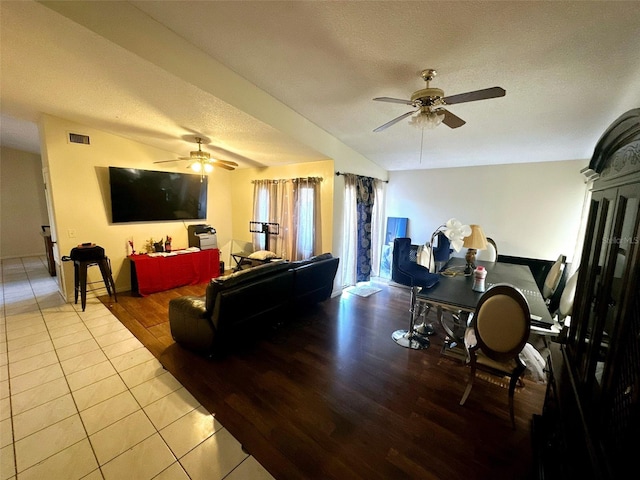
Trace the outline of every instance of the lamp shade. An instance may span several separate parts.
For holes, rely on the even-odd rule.
[[[471,234],[464,238],[463,246],[467,248],[473,249],[480,250],[486,249],[487,245],[486,237],[482,229],[479,225],[474,225],[470,225],[471,230]]]

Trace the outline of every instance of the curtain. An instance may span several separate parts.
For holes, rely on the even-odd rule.
[[[373,206],[372,215],[371,241],[372,247],[372,261],[371,268],[372,276],[380,276],[381,259],[383,246],[385,242],[385,230],[384,207],[385,203],[384,196],[385,190],[383,181],[374,178],[374,195],[375,201]]]
[[[254,187],[253,210],[253,222],[260,222],[279,223],[278,218],[279,205],[283,204],[283,185],[277,181],[269,180],[254,180]],[[266,239],[264,234],[260,233],[252,233],[252,240],[254,251],[266,249]],[[269,250],[281,256],[281,246],[278,241],[278,237],[271,235],[269,238]]]
[[[293,218],[296,219],[294,231],[296,235],[292,235],[291,258],[295,260],[302,260],[321,253],[321,220],[320,185],[321,179],[317,177],[308,177],[306,178],[296,178],[291,180],[293,195],[293,207],[294,213]]]
[[[344,201],[343,228],[343,244],[341,256],[342,276],[342,283],[344,287],[357,284],[357,246],[358,242],[357,235],[357,203],[356,199],[357,181],[357,176],[352,174],[343,174],[345,182]]]
[[[379,250],[382,242],[380,237],[382,218],[382,195],[383,189],[382,182],[373,178],[349,174],[343,174],[345,178],[345,208],[343,228],[344,233],[343,244],[343,257],[345,261],[343,265],[343,282],[345,286],[369,280],[373,272],[379,272]],[[376,192],[380,195],[379,208],[374,210]],[[373,268],[374,256],[377,262]],[[374,246],[377,250],[375,255],[373,254]]]
[[[317,177],[270,180],[254,180],[253,219],[257,222],[279,223],[279,235],[270,235],[269,250],[275,252],[279,257],[291,260],[302,260],[320,253],[321,245],[321,217],[320,213],[321,199],[321,177]],[[255,250],[264,249],[264,234],[254,233],[252,238]]]

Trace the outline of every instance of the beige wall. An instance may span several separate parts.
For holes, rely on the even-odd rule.
[[[48,219],[42,170],[41,156],[35,154],[1,146],[0,151],[0,258],[10,258],[34,255],[43,255],[45,251],[43,239],[40,234],[42,225],[50,224]]]
[[[43,145],[43,161],[49,168],[52,199],[59,251],[59,255],[68,255],[71,249],[82,242],[93,242],[103,247],[111,260],[117,291],[130,290],[130,268],[128,259],[128,239],[133,238],[136,250],[140,250],[148,238],[159,239],[168,235],[172,237],[174,249],[188,246],[187,225],[195,223],[209,223],[217,229],[219,241],[224,242],[230,237],[232,216],[229,207],[231,172],[217,169],[209,175],[207,221],[181,221],[111,224],[110,219],[110,201],[108,167],[113,166],[186,172],[184,163],[156,165],[152,162],[176,158],[175,154],[157,149],[120,137],[50,116],[44,116],[39,127]],[[73,294],[73,269],[70,262],[62,262],[62,285],[69,300]],[[68,132],[90,135],[91,145],[72,144],[67,142]],[[94,280],[98,272],[91,272]]]
[[[165,164],[160,168],[152,162],[175,158],[175,154],[163,151],[52,116],[43,116],[40,125],[43,163],[49,168],[52,195],[53,215],[57,233],[59,256],[68,255],[72,248],[82,242],[94,242],[104,247],[112,263],[117,290],[124,291],[130,289],[130,266],[126,257],[128,253],[127,240],[132,237],[138,251],[150,236],[156,239],[169,235],[173,237],[174,248],[187,245],[186,222],[159,222],[110,224],[108,166],[116,166],[183,171],[184,163],[171,169]],[[265,178],[290,178],[302,176],[322,176],[322,251],[329,251],[336,255],[340,254],[338,243],[341,235],[341,217],[336,217],[336,199],[342,205],[342,190],[336,192],[334,188],[336,165],[333,160],[258,169],[241,169],[234,171],[217,170],[209,176],[208,215],[207,223],[216,228],[222,261],[229,267],[232,239],[250,241],[249,222],[252,218],[253,180]],[[72,296],[72,265],[61,261],[61,283],[68,299]],[[350,172],[367,175],[367,162],[358,162],[354,159],[341,158],[342,162],[351,166]],[[90,135],[91,145],[70,144],[67,140],[69,132]],[[383,176],[387,172],[374,165],[369,175]]]
[[[336,257],[340,253],[333,250],[334,208],[334,164],[332,160],[304,163],[276,167],[243,169],[233,172],[232,180],[231,207],[233,214],[233,240],[251,242],[252,238],[249,228],[249,222],[253,220],[253,187],[252,180],[265,179],[285,179],[299,177],[322,177],[321,190],[322,252],[332,252]],[[221,245],[221,255],[225,262],[229,262],[231,244]]]
[[[496,241],[500,254],[554,260],[561,254],[567,255],[568,261],[572,260],[580,225],[583,204],[587,188],[579,171],[588,164],[587,160],[567,161],[412,171],[391,172],[387,200],[386,216],[409,218],[408,234],[416,244],[426,243],[435,229],[453,216],[466,224],[475,223],[481,225],[485,233]]]
[[[386,216],[409,216],[409,235],[420,243],[427,241],[434,229],[449,218],[456,217],[467,223],[478,223],[497,241],[501,254],[548,259],[554,259],[562,252],[572,260],[586,188],[579,171],[588,161],[571,161],[396,172],[390,172],[386,198]],[[164,164],[161,169],[154,161],[176,158],[173,154],[54,117],[44,116],[40,126],[43,150],[42,163],[49,167],[54,217],[57,228],[60,255],[65,255],[78,243],[90,241],[103,245],[111,258],[118,291],[128,290],[130,286],[127,240],[132,237],[138,250],[149,237],[173,236],[175,249],[187,245],[187,224],[200,222],[155,222],[124,224],[110,224],[108,166],[184,171],[184,164]],[[323,250],[340,256],[342,226],[343,180],[335,175],[335,170],[386,179],[387,172],[366,162],[349,162],[346,157],[333,160],[260,169],[216,170],[209,178],[208,215],[206,222],[217,229],[222,261],[228,264],[232,240],[251,241],[248,224],[252,217],[253,179],[288,178],[299,176],[323,176],[322,190]],[[47,222],[42,187],[34,186],[29,198],[38,197],[40,216],[30,231]],[[70,131],[91,136],[91,146],[69,144],[66,139]],[[6,166],[3,158],[2,192],[3,248],[4,253],[6,205]],[[67,292],[71,292],[72,267],[63,261],[62,282]],[[39,167],[31,175],[31,185],[42,185]],[[38,252],[42,252],[41,238],[35,235]]]

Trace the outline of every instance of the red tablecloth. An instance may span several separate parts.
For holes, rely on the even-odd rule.
[[[137,290],[139,294],[144,296],[156,292],[167,290],[181,286],[207,283],[212,278],[219,277],[219,249],[209,249],[195,252],[181,253],[170,256],[164,256],[132,255],[128,257],[132,263],[132,289],[134,289],[137,282]]]

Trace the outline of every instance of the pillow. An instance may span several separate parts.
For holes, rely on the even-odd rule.
[[[536,383],[544,384],[547,383],[547,379],[545,371],[546,365],[544,357],[529,343],[527,343],[520,354],[520,356],[526,365],[526,368],[524,376]]]
[[[249,259],[262,260],[266,260],[276,258],[278,258],[276,254],[270,251],[264,250],[260,250],[255,252],[254,252],[248,256]]]

